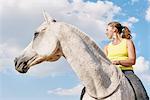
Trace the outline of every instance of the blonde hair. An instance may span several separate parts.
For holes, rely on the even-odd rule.
[[[111,22],[107,24],[112,27],[116,27],[117,28],[119,33],[122,37],[122,38],[131,39],[132,38],[131,33],[131,32],[128,27],[124,26],[123,26],[118,22]]]

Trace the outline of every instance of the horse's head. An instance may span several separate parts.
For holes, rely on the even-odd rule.
[[[56,22],[57,21],[53,19],[45,12],[44,11],[44,16],[45,20],[34,33],[34,37],[30,44],[26,47],[19,57],[16,57],[14,61],[15,62],[15,66],[16,70],[20,72],[21,73],[26,73],[31,66],[38,64],[44,61],[55,61],[59,59],[62,55],[61,47],[60,46],[59,42],[57,38],[57,34],[59,33],[59,27],[60,25]]]

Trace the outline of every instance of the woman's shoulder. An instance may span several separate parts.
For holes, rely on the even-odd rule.
[[[133,45],[133,43],[132,39],[125,39],[127,43],[132,43]]]
[[[126,41],[127,47],[135,44],[133,42],[132,39],[123,39]]]
[[[132,39],[127,39],[123,38],[123,42],[124,41],[128,43],[133,43]]]

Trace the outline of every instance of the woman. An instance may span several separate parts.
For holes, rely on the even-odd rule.
[[[143,85],[139,78],[135,75],[133,69],[132,65],[134,65],[136,61],[136,57],[135,48],[132,40],[130,39],[132,38],[130,32],[130,31],[127,26],[123,26],[118,22],[110,22],[107,27],[106,29],[106,33],[107,37],[112,41],[109,44],[104,47],[104,52],[107,56],[112,62],[115,65],[120,68],[130,83],[133,88],[133,89],[135,93],[135,100],[149,100],[149,98]]]

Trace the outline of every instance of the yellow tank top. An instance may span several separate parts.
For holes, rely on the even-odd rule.
[[[120,43],[116,45],[114,45],[111,43],[108,44],[107,50],[108,54],[108,58],[112,61],[119,60],[127,60],[128,58],[127,43],[126,39],[122,39]],[[121,68],[121,70],[133,70],[133,67],[131,66],[125,67],[127,66],[118,65],[116,66]]]

